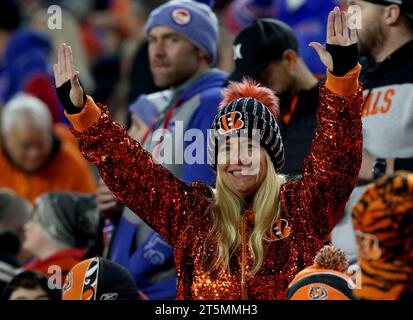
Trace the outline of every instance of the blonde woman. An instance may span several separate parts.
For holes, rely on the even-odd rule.
[[[221,107],[212,126],[215,130],[211,137],[214,165],[217,175],[216,192],[203,183],[185,184],[160,165],[155,163],[149,154],[118,125],[111,120],[106,107],[94,103],[91,97],[86,97],[79,83],[70,48],[62,44],[58,57],[58,62],[54,67],[57,89],[84,156],[99,168],[102,178],[118,198],[165,238],[174,248],[178,280],[177,299],[285,299],[288,284],[301,269],[312,264],[314,257],[341,216],[346,202],[356,182],[361,160],[361,109],[362,95],[358,80],[360,67],[357,62],[357,34],[347,28],[347,16],[336,7],[330,14],[328,24],[327,50],[318,43],[310,44],[316,49],[327,68],[327,80],[321,87],[317,129],[311,150],[305,162],[302,180],[288,183],[279,173],[284,160],[280,134],[275,118],[277,111],[276,99],[269,90],[245,81],[241,84],[233,84],[225,91]],[[247,161],[230,146],[235,139],[237,145],[248,149],[253,156]],[[237,136],[241,129],[252,134],[254,128],[261,131],[258,139]]]

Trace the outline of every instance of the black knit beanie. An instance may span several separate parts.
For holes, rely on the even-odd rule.
[[[239,136],[248,134],[248,138],[259,140],[260,144],[267,152],[272,160],[276,172],[279,173],[284,165],[284,150],[280,130],[276,120],[279,114],[278,100],[274,95],[270,89],[261,86],[248,79],[244,79],[242,83],[231,82],[227,89],[224,90],[223,94],[224,98],[221,104],[220,109],[214,120],[211,131],[209,135],[208,148],[208,160],[213,170],[216,171],[218,148],[219,144],[223,142],[227,137]]]

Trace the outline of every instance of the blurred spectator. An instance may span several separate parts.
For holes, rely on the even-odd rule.
[[[131,115],[131,125],[128,132],[134,139],[141,143],[145,142],[149,133],[147,129],[151,126],[152,122],[161,112],[166,103],[171,99],[173,91],[171,90],[166,90],[150,95],[142,95],[133,103],[129,107],[129,111]]]
[[[127,128],[130,124],[130,119],[127,113],[127,106],[137,99],[141,94],[150,94],[165,89],[155,85],[153,77],[150,70],[148,50],[148,42],[145,38],[144,32],[144,28],[151,11],[160,5],[166,2],[166,0],[142,0],[136,2],[134,8],[134,20],[132,32],[128,38],[123,41],[120,50],[120,78],[116,86],[115,91],[111,96],[111,103],[117,106],[115,110],[111,110],[116,120],[126,123]]]
[[[28,202],[18,196],[14,191],[7,189],[0,189],[0,293],[3,292],[4,287],[12,278],[15,274],[17,270],[21,265],[19,258],[27,258],[21,251],[21,244],[24,239],[24,232],[23,227],[29,218],[30,214],[30,206]]]
[[[316,41],[324,44],[326,37],[326,31],[324,25],[327,20],[328,14],[338,3],[336,0],[325,0],[321,1],[307,0],[236,0],[231,3],[227,10],[226,17],[226,23],[229,29],[236,33],[250,23],[259,18],[276,18],[290,25],[294,30],[299,43],[301,56],[310,69],[315,74],[324,74],[325,70],[313,49],[308,47],[309,42]]]
[[[16,273],[18,269],[21,265],[19,260],[17,256],[19,252],[20,248],[20,242],[17,235],[14,231],[6,229],[0,229],[0,293],[2,293],[5,287],[11,280]]]
[[[356,237],[351,219],[351,211],[360,198],[365,189],[362,185],[384,175],[390,174],[397,170],[406,170],[413,171],[413,61],[413,0],[402,0],[400,6],[389,0],[351,0],[348,4],[361,6],[362,29],[358,30],[360,52],[368,57],[360,77],[365,89],[365,99],[363,111],[363,161],[359,176],[360,186],[355,188],[347,204],[344,218],[333,231],[332,238],[334,244],[346,250],[350,257],[351,262],[357,261],[357,250]]]
[[[85,19],[88,15],[93,10],[96,0],[18,0],[22,6],[24,16],[29,20],[31,15],[35,12],[41,8],[47,8],[53,5],[56,5],[60,7],[64,10],[69,12],[80,19]]]
[[[25,224],[30,216],[30,203],[16,194],[13,190],[4,188],[5,189],[0,189],[0,231],[9,229],[14,231],[18,236],[19,240],[22,241],[24,232],[23,228]]]
[[[48,191],[74,191],[88,193],[93,193],[97,188],[89,166],[76,148],[71,144],[65,141],[61,141],[57,136],[53,134],[51,116],[46,106],[37,98],[24,94],[19,94],[8,103],[2,112],[1,125],[1,133],[2,141],[0,153],[0,187],[11,188],[21,196],[33,202],[36,197]]]
[[[86,90],[93,92],[95,85],[91,73],[90,58],[88,55],[81,35],[82,29],[77,16],[75,16],[67,10],[62,9],[62,29],[49,29],[47,20],[51,17],[50,16],[45,9],[39,9],[31,12],[29,23],[30,28],[37,32],[47,33],[50,38],[51,44],[51,55],[56,57],[58,45],[64,42],[71,46],[73,53],[76,57],[77,66],[82,78],[82,84]]]
[[[172,143],[171,139],[173,135],[176,141],[183,141],[183,137],[175,135],[175,124],[178,120],[183,122],[183,132],[192,128],[203,130],[205,138],[204,147],[207,143],[206,134],[215,116],[218,104],[221,97],[220,91],[227,75],[215,69],[209,67],[216,62],[218,29],[216,15],[205,5],[192,1],[182,0],[165,4],[152,12],[145,29],[149,42],[149,54],[151,71],[156,85],[173,89],[172,97],[163,107],[159,116],[150,127],[151,133],[144,142],[144,148],[155,153],[166,145]],[[210,183],[214,181],[215,176],[207,163],[205,151],[204,164],[178,164],[173,160],[174,164],[165,166],[184,181],[200,180]],[[165,138],[160,144],[153,140],[152,133],[161,128],[170,130],[172,135]],[[192,141],[186,142],[175,152],[181,153]],[[152,96],[146,98],[151,101]]]
[[[75,265],[70,271],[65,281],[63,288],[62,300],[146,300],[145,296],[139,292],[132,277],[126,269],[119,265],[103,258],[95,257],[81,262]]]
[[[95,88],[93,95],[97,101],[108,103],[112,99],[117,98],[115,94],[118,86],[121,81],[122,52],[125,40],[131,35],[134,27],[134,12],[131,0],[103,0],[105,1],[95,0],[93,11],[90,13],[82,26],[82,32],[87,49],[92,60],[92,73],[95,80]]]
[[[354,208],[353,213],[353,220],[356,231],[359,251],[359,263],[362,271],[361,280],[361,289],[354,290],[354,294],[362,299],[375,300],[390,300],[403,299],[412,301],[413,297],[413,173],[405,171],[398,171],[393,175],[376,180],[368,188]]]
[[[183,132],[192,128],[201,129],[204,134],[204,164],[187,164],[172,160],[172,164],[164,163],[173,173],[186,182],[201,180],[210,184],[214,182],[215,176],[206,161],[207,132],[215,116],[221,96],[221,88],[228,74],[211,68],[217,58],[218,25],[216,17],[207,5],[191,1],[177,1],[164,4],[151,13],[145,29],[149,44],[149,55],[150,69],[156,86],[169,88],[169,90],[141,96],[130,108],[136,117],[131,129],[137,134],[135,138],[143,144],[145,149],[153,153],[160,161],[160,149],[170,153],[165,146],[174,143],[170,140],[183,141],[182,133],[175,132],[175,123],[180,120],[183,125]],[[139,288],[151,299],[175,299],[176,287],[176,276],[172,250],[161,237],[125,208],[112,240],[109,256],[110,259],[121,264],[131,272]],[[98,204],[101,200],[107,212],[120,204],[102,188],[97,198]],[[172,133],[159,143],[153,140],[153,133],[159,129],[168,129]],[[174,156],[178,153],[183,155],[186,147],[190,142],[185,142],[183,147],[176,144],[172,155],[165,153],[165,157]],[[143,126],[149,127],[144,135]]]
[[[159,234],[154,231],[135,214],[127,208],[125,208],[116,229],[111,245],[109,257],[112,260],[126,267],[132,275],[139,288],[151,299],[171,299],[175,298],[176,290],[176,273],[174,265],[174,261],[173,250]]]
[[[136,99],[145,94],[150,94],[161,90],[161,87],[156,86],[150,69],[148,51],[149,45],[147,41],[144,41],[139,47],[133,59],[132,63],[132,67],[130,75],[130,84],[129,95],[128,99],[129,103],[133,103]]]
[[[54,122],[64,122],[64,117],[63,110],[57,97],[52,80],[52,75],[51,64],[49,60],[49,56],[51,52],[51,47],[49,39],[43,34],[37,33],[27,29],[18,29],[20,22],[20,9],[14,0],[5,0],[0,2],[0,69],[0,97],[5,104],[17,93],[23,91],[39,98],[47,105],[50,110]]]
[[[76,264],[84,259],[88,247],[95,238],[97,225],[98,215],[96,208],[95,197],[77,194],[75,193],[54,192],[52,193],[47,193],[37,199],[31,220],[25,226],[25,232],[26,238],[22,246],[34,255],[34,259],[24,266],[25,269],[38,271],[48,275],[50,266],[59,266],[64,278],[68,271]]]
[[[133,25],[133,8],[131,0],[95,0],[95,11],[89,19],[93,26],[97,27],[117,29],[122,37],[125,38],[129,36],[132,31]]]
[[[128,102],[131,103],[142,94],[149,94],[163,89],[155,85],[149,64],[148,43],[144,34],[144,27],[151,12],[162,4],[166,2],[166,0],[141,0],[137,2],[136,19],[136,26],[134,32],[135,40],[135,48],[131,66],[130,67],[130,85]]]
[[[335,247],[326,245],[320,251],[315,258],[313,266],[308,267],[298,273],[289,286],[287,296],[287,300],[355,300],[351,290],[356,287],[351,278],[346,272],[348,265],[347,257],[343,251]]]
[[[235,81],[241,81],[243,77],[249,77],[272,89],[280,99],[281,117],[279,123],[285,149],[285,164],[282,173],[294,176],[300,177],[303,162],[310,149],[316,126],[316,112],[318,108],[319,82],[312,74],[301,57],[298,50],[299,45],[292,29],[281,21],[273,19],[259,19],[249,25],[239,33],[234,41],[234,49],[235,69],[228,79]]]
[[[3,294],[3,300],[60,300],[60,292],[56,289],[50,289],[48,285],[48,278],[44,275],[38,272],[34,271],[23,271],[14,277],[8,285],[5,290]]]
[[[233,32],[227,28],[227,23],[226,10],[228,6],[233,0],[216,0],[214,1],[200,1],[203,2],[208,2],[213,3],[209,6],[212,7],[218,18],[219,22],[219,32],[218,53],[216,67],[226,72],[230,73],[234,69],[233,58],[233,53],[232,44],[236,34],[241,30],[238,29],[237,31]]]

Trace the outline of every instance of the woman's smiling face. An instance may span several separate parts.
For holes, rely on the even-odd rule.
[[[217,166],[218,170],[218,174],[222,177],[230,189],[234,191],[238,196],[244,198],[253,196],[261,184],[267,172],[267,162],[265,154],[266,151],[260,145],[258,141],[244,137],[230,137],[218,148],[218,162]]]

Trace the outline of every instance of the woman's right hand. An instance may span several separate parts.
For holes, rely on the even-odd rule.
[[[63,43],[59,46],[58,55],[58,63],[53,65],[54,74],[56,87],[60,98],[67,111],[68,106],[67,103],[68,103],[67,98],[70,98],[70,101],[73,106],[78,108],[82,108],[85,102],[85,96],[84,91],[79,81],[78,72],[74,67],[73,56],[72,52],[71,47]],[[70,79],[70,92],[68,87],[67,90],[61,90],[65,87],[65,83]]]

